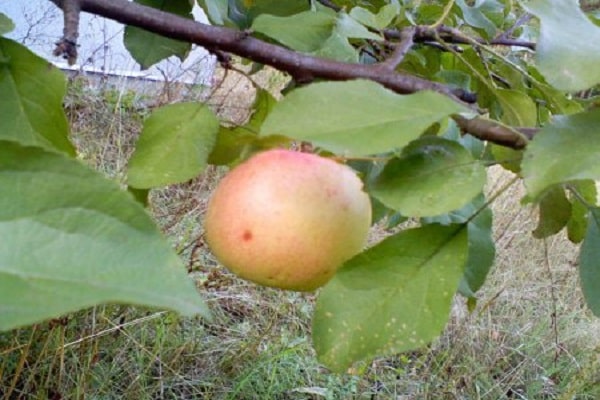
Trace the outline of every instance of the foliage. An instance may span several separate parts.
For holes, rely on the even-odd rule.
[[[600,30],[574,0],[516,2],[483,0],[471,5],[464,1],[327,1],[301,2],[201,0],[215,28],[198,25],[194,36],[189,19],[161,13],[173,23],[158,27],[148,10],[122,1],[89,0],[122,9],[119,19],[153,32],[152,36],[128,27],[127,47],[144,67],[172,54],[184,58],[187,47],[158,41],[156,34],[204,45],[218,54],[225,67],[232,67],[227,51],[255,63],[253,71],[267,63],[290,74],[292,81],[277,104],[259,92],[250,121],[235,127],[223,121],[219,129],[215,112],[200,104],[168,105],[147,118],[130,165],[129,182],[134,189],[150,189],[184,181],[202,173],[208,163],[234,165],[258,149],[292,144],[296,140],[309,142],[315,152],[350,163],[360,161],[365,187],[385,215],[402,215],[420,226],[399,232],[348,261],[319,295],[313,326],[315,348],[320,360],[335,371],[344,371],[355,362],[378,355],[420,348],[441,333],[457,290],[474,301],[492,263],[490,204],[497,194],[484,199],[485,167],[498,164],[514,171],[527,187],[526,201],[540,206],[539,222],[534,235],[543,239],[566,229],[572,241],[582,241],[580,273],[583,291],[591,311],[600,316],[600,286],[598,258],[599,215],[593,182],[600,178],[597,164],[600,115],[595,101]],[[209,316],[177,261],[133,197],[76,162],[62,106],[65,79],[46,62],[11,40],[0,39],[0,89],[5,96],[0,104],[0,185],[7,189],[1,194],[0,233],[11,238],[0,247],[0,329],[9,329],[101,302],[122,301],[170,308],[188,314],[196,311]],[[188,16],[189,0],[177,0],[166,11]],[[27,318],[16,318],[15,308],[23,304],[36,312]],[[10,22],[1,17],[0,33],[10,30]],[[143,52],[150,42],[162,51]],[[137,1],[154,7],[163,2]],[[103,7],[90,8],[101,15]]]

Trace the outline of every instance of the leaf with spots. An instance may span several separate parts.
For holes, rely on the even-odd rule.
[[[441,333],[447,321],[453,297],[463,274],[468,251],[467,230],[464,225],[429,225],[419,228],[409,229],[391,237],[347,262],[323,289],[318,299],[313,322],[313,342],[320,361],[335,371],[343,371],[353,363],[363,359],[411,350],[423,346]]]
[[[485,183],[485,170],[479,161],[474,160],[469,151],[456,142],[438,137],[428,136],[414,141],[404,148],[400,156],[388,162],[383,171],[369,186],[369,193],[388,207],[408,216],[420,217],[425,216],[434,216],[455,210],[465,205],[481,192]]]

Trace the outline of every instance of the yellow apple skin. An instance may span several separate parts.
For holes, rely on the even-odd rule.
[[[215,257],[226,267],[241,278],[266,286],[298,291],[312,291],[328,282],[342,263],[363,250],[371,222],[371,207],[369,197],[362,189],[362,182],[349,167],[316,155],[280,149],[259,153],[235,168],[223,178],[215,190],[209,203],[205,219],[205,238]]]

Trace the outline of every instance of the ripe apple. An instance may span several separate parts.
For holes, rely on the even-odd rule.
[[[235,168],[223,178],[217,187],[209,203],[205,219],[205,238],[214,255],[222,264],[240,277],[262,285],[300,291],[311,291],[325,284],[335,273],[338,267],[361,250],[365,244],[371,221],[371,209],[369,197],[362,189],[362,183],[351,168],[331,160],[313,154],[277,149],[259,153]]]

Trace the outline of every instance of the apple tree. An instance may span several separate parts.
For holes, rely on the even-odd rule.
[[[269,65],[291,77],[278,102],[265,90],[258,90],[250,119],[240,127],[224,124],[207,105],[191,102],[171,104],[155,110],[147,119],[128,166],[127,189],[79,163],[62,105],[66,84],[62,73],[18,43],[1,36],[0,41],[0,330],[12,329],[103,302],[120,302],[172,309],[186,315],[211,316],[179,260],[148,215],[139,199],[153,188],[186,181],[202,173],[208,165],[235,165],[259,148],[305,143],[317,154],[344,162],[358,173],[372,202],[374,222],[412,220],[411,228],[404,229],[348,260],[318,293],[313,322],[313,343],[321,362],[339,372],[358,360],[420,348],[439,335],[444,327],[456,292],[473,302],[494,262],[491,203],[496,196],[485,197],[486,167],[500,164],[525,183],[527,194],[522,202],[539,207],[539,222],[532,235],[542,239],[566,230],[571,241],[581,243],[579,273],[585,300],[593,313],[600,316],[600,208],[597,203],[595,180],[600,179],[600,113],[596,96],[600,77],[600,15],[595,1],[547,0],[412,1],[408,0],[198,0],[212,25],[195,22],[190,13],[195,0],[50,0],[64,11],[64,34],[54,52],[76,62],[79,13],[94,13],[126,24],[125,46],[144,69],[171,55],[184,59],[193,42],[211,51],[225,69],[239,62],[253,65],[248,75]],[[0,35],[11,31],[14,22],[0,13]]]

